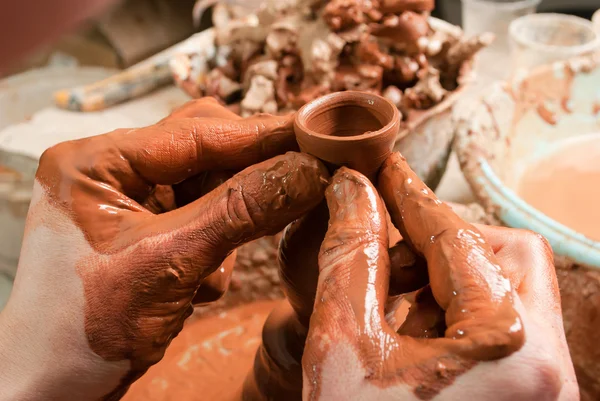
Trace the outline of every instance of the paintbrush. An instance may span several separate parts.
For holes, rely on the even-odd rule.
[[[172,76],[167,60],[161,62],[134,66],[122,72],[100,81],[91,84],[63,90],[54,93],[54,103],[60,108],[76,111],[82,111],[86,112],[102,110],[112,106],[143,95],[172,82]]]
[[[68,110],[88,112],[102,110],[123,102],[142,96],[158,88],[173,83],[173,77],[169,63],[177,53],[194,54],[207,47],[214,46],[214,33],[209,30],[198,33],[179,43],[119,73],[103,80],[87,85],[61,90],[54,93],[54,101],[57,107]]]

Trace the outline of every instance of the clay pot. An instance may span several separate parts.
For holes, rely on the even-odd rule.
[[[310,154],[334,166],[347,166],[371,177],[376,173],[383,162],[391,153],[399,131],[400,121],[400,113],[394,104],[380,96],[366,92],[345,91],[330,94],[316,99],[302,107],[297,113],[294,126],[296,138],[302,152]]]

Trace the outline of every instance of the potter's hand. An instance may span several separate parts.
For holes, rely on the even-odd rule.
[[[303,358],[304,400],[453,400],[467,398],[475,400],[577,400],[577,388],[563,330],[559,297],[550,248],[544,240],[532,233],[516,230],[485,227],[476,228],[462,221],[417,178],[400,155],[396,154],[387,159],[380,174],[379,187],[393,220],[414,252],[426,259],[431,285],[420,291],[405,323],[398,329],[387,322],[384,314],[390,271],[385,210],[377,192],[366,178],[348,169],[339,169],[326,193],[330,214],[329,229],[319,255],[319,285]]]
[[[192,312],[192,301],[203,279],[216,270],[230,252],[246,241],[277,232],[320,202],[328,179],[326,170],[316,159],[298,152],[279,155],[295,146],[289,119],[263,115],[240,120],[213,101],[205,99],[190,104],[156,125],[135,130],[120,130],[104,135],[61,144],[47,151],[40,160],[14,291],[7,307],[0,317],[0,359],[6,368],[0,369],[0,400],[118,398],[132,381],[161,359],[167,346],[182,328],[183,322]],[[238,171],[245,169],[205,196],[199,177],[206,171]]]

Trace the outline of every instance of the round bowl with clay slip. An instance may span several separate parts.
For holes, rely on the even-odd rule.
[[[486,209],[493,212],[506,226],[529,229],[541,234],[548,239],[556,255],[564,257],[576,264],[600,270],[600,242],[595,241],[549,217],[523,200],[517,193],[519,181],[530,163],[550,152],[566,139],[600,133],[600,53],[543,66],[523,75],[518,75],[507,82],[494,84],[479,98],[461,105],[455,114],[456,128],[455,147],[460,161],[462,170],[476,196]]]

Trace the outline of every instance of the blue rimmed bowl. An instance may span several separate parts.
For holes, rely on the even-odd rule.
[[[480,203],[508,226],[533,230],[543,235],[548,239],[557,255],[564,256],[574,263],[600,269],[600,242],[592,240],[550,218],[520,198],[516,191],[520,176],[532,161],[553,149],[556,142],[570,137],[594,134],[600,132],[600,54],[541,67],[527,74],[518,76],[507,82],[494,84],[480,97],[456,108],[454,117],[456,130],[455,146],[463,172]]]

